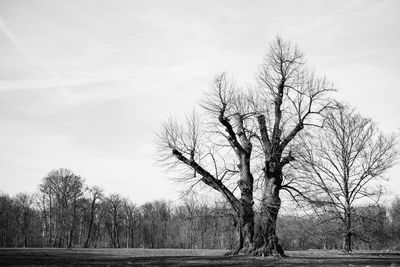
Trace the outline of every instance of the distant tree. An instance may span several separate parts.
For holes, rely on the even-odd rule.
[[[92,186],[94,187],[91,187],[87,190],[88,194],[88,199],[90,203],[90,219],[88,228],[87,235],[84,247],[87,248],[89,247],[90,237],[91,239],[92,230],[96,214],[99,208],[99,202],[104,198],[104,194],[102,189],[97,186]]]
[[[65,246],[69,248],[73,247],[73,243],[75,238],[75,234],[76,230],[79,200],[84,196],[84,181],[81,177],[74,174],[71,170],[62,168],[49,172],[40,185],[40,190],[44,199],[44,203],[47,208],[42,209],[46,217],[44,218],[48,223],[50,234],[50,240],[53,236],[51,232],[54,228],[54,235],[53,246]]]
[[[298,181],[304,181],[304,196],[315,206],[327,212],[334,214],[342,221],[344,230],[343,249],[346,253],[351,251],[352,237],[354,233],[355,204],[362,199],[373,205],[377,203],[381,194],[381,188],[378,182],[389,168],[394,164],[399,152],[397,148],[397,135],[391,135],[387,136],[379,132],[375,124],[369,119],[363,117],[350,107],[336,102],[335,107],[325,118],[324,128],[305,137],[304,147],[298,167]]]
[[[125,233],[125,237],[126,247],[134,247],[134,243],[137,235],[137,232],[140,231],[138,226],[138,222],[139,212],[135,204],[133,204],[130,200],[126,199],[124,199],[123,203],[124,217]]]
[[[396,198],[395,198],[391,204],[389,211],[390,219],[390,234],[391,238],[392,246],[393,249],[398,250],[400,249],[400,198],[398,197]]]
[[[359,241],[358,248],[361,249],[378,249],[387,247],[389,237],[387,231],[387,218],[386,207],[379,205],[373,205],[371,206],[359,206],[354,209],[354,223],[353,221],[354,237],[355,241]]]
[[[157,223],[157,239],[156,237],[157,242],[157,246],[162,248],[166,246],[168,227],[168,223],[171,217],[171,208],[169,203],[165,201],[155,201],[153,204],[156,213]]]
[[[19,211],[16,209],[14,201],[9,195],[5,194],[0,194],[0,247],[14,247],[18,246],[18,228],[16,223],[17,221]]]
[[[156,203],[152,202],[147,202],[141,206],[141,211],[143,215],[143,225],[142,223],[143,228],[142,229],[144,241],[144,246],[150,248],[157,248],[160,246],[158,240],[159,242],[159,220],[158,215],[159,215],[156,207]]]
[[[106,215],[104,222],[110,236],[113,248],[121,248],[121,235],[123,224],[123,198],[118,194],[112,194],[105,198],[103,209],[104,207]]]
[[[21,227],[24,243],[23,241],[24,247],[28,247],[28,237],[33,219],[34,215],[33,204],[34,204],[34,200],[33,196],[26,193],[20,193],[16,195],[15,200],[16,205],[19,209],[20,213],[20,217],[19,215],[20,220],[19,224]]]

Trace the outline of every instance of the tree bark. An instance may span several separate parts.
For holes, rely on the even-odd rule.
[[[250,171],[250,153],[242,156],[241,164],[239,166],[241,178],[238,182],[239,187],[241,192],[241,196],[240,200],[241,204],[240,221],[240,225],[239,227],[241,234],[239,242],[239,250],[243,250],[243,253],[251,252],[254,248],[254,212],[253,207],[254,203],[253,198],[253,185],[254,179]]]
[[[256,245],[257,247],[253,254],[260,256],[279,256],[284,257],[285,255],[283,250],[278,241],[279,240],[276,234],[276,226],[278,214],[281,206],[281,200],[279,196],[279,193],[282,182],[282,168],[280,165],[279,161],[267,161],[266,163],[264,176],[265,182],[264,194],[261,205],[261,217]]]
[[[238,167],[240,171],[240,178],[238,182],[238,186],[240,190],[241,194],[239,202],[240,202],[239,208],[237,214],[238,227],[239,237],[239,242],[237,247],[232,251],[227,253],[227,255],[248,254],[252,254],[254,250],[254,212],[253,207],[254,203],[253,196],[253,187],[254,179],[251,173],[250,164],[250,152],[245,153],[240,153],[240,163]],[[251,151],[251,147],[250,147],[248,151]]]
[[[344,212],[344,217],[345,231],[343,239],[343,252],[348,253],[352,251],[351,240],[352,242],[352,213],[350,204],[350,200],[348,196],[348,188],[347,190],[348,185],[346,183],[345,187],[346,191],[346,206]]]
[[[343,240],[343,251],[347,253],[352,252],[352,235],[351,231],[349,231],[345,233]]]
[[[351,212],[349,207],[345,212],[345,223],[346,231],[343,238],[343,251],[346,253],[348,253],[352,251],[352,231],[351,229],[352,227]]]

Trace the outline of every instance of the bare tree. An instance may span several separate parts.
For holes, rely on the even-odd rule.
[[[88,192],[90,203],[90,218],[87,236],[84,247],[87,248],[89,247],[89,244],[91,236],[92,229],[96,213],[99,208],[99,202],[104,198],[104,194],[102,189],[97,186],[94,186],[90,188],[89,187]]]
[[[123,198],[118,194],[112,194],[106,197],[104,202],[107,216],[105,221],[106,227],[108,231],[112,242],[112,246],[115,248],[121,248],[120,238],[121,240],[121,234],[123,222]]]
[[[320,115],[330,107],[330,102],[326,95],[335,89],[324,79],[316,78],[313,73],[308,71],[306,67],[303,53],[293,44],[278,38],[270,45],[270,50],[258,74],[259,88],[257,92],[258,101],[256,103],[259,134],[258,138],[261,142],[262,151],[264,156],[263,177],[264,186],[261,207],[262,222],[260,226],[260,235],[257,241],[263,245],[258,248],[257,254],[266,255],[277,253],[283,256],[283,251],[279,244],[276,234],[276,221],[281,205],[280,193],[281,189],[289,191],[293,188],[284,182],[284,173],[283,168],[289,163],[295,159],[293,155],[297,148],[293,143],[300,132],[306,127],[320,127]]]
[[[235,213],[239,228],[239,244],[233,254],[237,253],[244,247],[251,249],[253,245],[254,226],[253,195],[253,178],[250,167],[252,147],[248,133],[245,129],[245,121],[249,116],[248,107],[245,97],[223,73],[213,81],[211,89],[202,102],[202,108],[206,111],[206,115],[200,119],[196,114],[188,117],[184,128],[171,120],[163,124],[159,137],[160,143],[160,160],[167,163],[169,167],[182,172],[184,180],[192,183],[191,189],[196,183],[201,182],[222,194],[222,195],[231,206]],[[234,194],[235,187],[240,188],[240,197]]]
[[[379,180],[383,178],[383,174],[394,164],[399,152],[397,148],[397,135],[391,135],[387,136],[379,132],[375,124],[369,119],[363,117],[348,106],[336,102],[335,109],[330,111],[326,118],[323,129],[313,134],[306,135],[298,172],[307,187],[304,196],[315,206],[335,214],[342,221],[344,229],[343,250],[347,252],[351,251],[352,237],[354,230],[353,220],[356,214],[355,207],[359,201],[368,201],[372,204],[377,203],[382,192]]]
[[[40,189],[44,197],[47,196],[48,213],[46,213],[49,217],[49,232],[53,228],[55,233],[53,245],[61,246],[65,245],[70,248],[73,244],[75,237],[78,204],[84,193],[84,186],[83,188],[84,181],[81,177],[76,175],[69,169],[60,168],[49,172],[47,176],[43,178],[42,184],[40,184]]]
[[[17,206],[19,209],[21,214],[20,218],[21,220],[20,225],[21,225],[24,242],[24,247],[28,247],[28,239],[29,231],[31,224],[33,220],[33,211],[32,207],[33,207],[34,200],[33,196],[26,193],[18,193],[15,198]]]
[[[201,103],[204,113],[201,120],[195,115],[187,119],[185,128],[171,120],[163,124],[159,138],[160,142],[160,160],[176,171],[184,173],[184,181],[191,181],[192,185],[201,182],[222,194],[235,212],[239,227],[240,238],[238,247],[234,254],[241,250],[257,255],[284,254],[276,235],[276,222],[281,203],[279,193],[281,189],[291,190],[291,186],[283,184],[283,167],[295,159],[291,152],[293,140],[307,126],[318,126],[318,116],[327,109],[330,103],[325,94],[333,90],[324,79],[316,79],[312,73],[306,71],[303,54],[293,45],[278,38],[272,44],[258,76],[259,86],[257,90],[242,90],[223,74],[217,77]],[[253,173],[261,172],[264,186],[261,203],[262,222],[258,228],[257,242],[254,242],[254,180]],[[258,148],[257,153],[253,153],[254,146]],[[235,194],[235,188],[239,188],[239,193]]]

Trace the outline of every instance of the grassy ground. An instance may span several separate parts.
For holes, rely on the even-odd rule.
[[[288,258],[266,258],[246,256],[222,256],[227,251],[219,250],[195,250],[173,249],[55,249],[51,248],[47,249],[29,249],[0,249],[0,266],[14,266],[18,265],[33,266],[135,266],[247,266],[359,266],[400,266],[400,252],[382,253],[384,252],[358,252],[347,255],[337,251],[312,250],[304,251],[287,251]]]

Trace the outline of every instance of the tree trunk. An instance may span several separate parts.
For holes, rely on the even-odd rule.
[[[93,206],[94,204],[92,203],[91,215],[91,219],[90,220],[88,232],[85,244],[85,246],[83,247],[87,248],[89,247],[89,243],[92,229],[92,227],[94,219],[94,210]]]
[[[352,234],[349,230],[349,232],[345,233],[343,240],[343,251],[347,253],[351,252],[352,250]]]
[[[343,252],[348,253],[352,251],[352,240],[351,223],[350,212],[346,213],[346,231],[343,238]]]
[[[253,185],[254,179],[251,173],[250,166],[250,153],[249,153],[242,156],[242,162],[240,166],[241,172],[241,178],[238,182],[239,187],[241,191],[241,197],[240,201],[242,205],[241,213],[240,226],[242,233],[243,237],[239,245],[244,252],[248,252],[254,250],[253,238],[254,240],[254,212],[253,207],[254,203],[253,198]]]
[[[228,253],[228,255],[235,255],[239,253],[248,254],[253,253],[254,249],[254,212],[253,207],[254,203],[253,198],[253,185],[254,179],[251,173],[250,166],[250,153],[241,155],[241,162],[238,166],[240,173],[241,179],[237,182],[241,192],[240,205],[238,209],[238,223],[239,239],[239,243],[236,249]]]
[[[252,206],[243,205],[241,213],[239,215],[238,221],[239,242],[237,246],[234,250],[227,253],[226,255],[236,255],[239,253],[245,254],[249,254],[253,253],[254,249],[254,212]]]
[[[28,247],[27,236],[26,232],[25,231],[24,229],[24,248]]]
[[[278,165],[280,164],[270,161],[266,163],[265,172],[265,181],[264,194],[261,205],[261,217],[260,224],[258,228],[259,231],[256,243],[257,248],[254,253],[255,255],[264,256],[285,256],[282,248],[278,242],[278,238],[276,234],[276,224],[278,215],[281,205],[281,200],[279,196],[279,192],[282,181],[282,168]]]
[[[69,233],[69,237],[68,248],[72,248],[73,247],[75,227],[76,225],[76,205],[77,205],[75,201],[74,200],[73,207],[73,211],[72,216],[71,227]]]
[[[347,203],[344,216],[345,218],[345,226],[346,230],[343,239],[343,251],[346,253],[348,253],[352,251],[352,227],[352,217],[350,205],[348,200]]]

